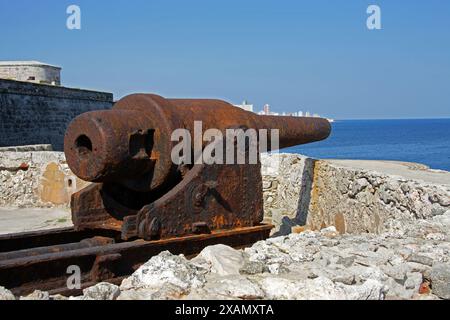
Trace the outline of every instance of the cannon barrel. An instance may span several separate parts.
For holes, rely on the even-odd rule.
[[[203,132],[213,128],[224,132],[229,128],[279,129],[279,147],[284,148],[326,139],[332,130],[327,119],[316,118],[260,116],[233,106],[226,102],[218,100],[194,99],[166,99],[157,95],[145,94],[134,94],[117,101],[111,110],[95,111],[79,115],[68,127],[65,138],[65,152],[68,165],[77,176],[84,180],[94,182],[119,182],[137,191],[148,191],[156,189],[168,183],[176,172],[177,168],[173,163],[171,157],[172,148],[179,142],[171,141],[172,131],[182,128],[187,129],[193,134],[195,121],[202,121]]]

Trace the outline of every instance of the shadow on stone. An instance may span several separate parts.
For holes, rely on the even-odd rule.
[[[298,226],[302,226],[306,225],[307,221],[308,213],[311,200],[312,186],[313,186],[315,165],[317,160],[309,158],[305,159],[305,164],[302,179],[301,189],[299,198],[298,205],[297,215],[294,220]]]
[[[279,229],[280,230],[276,232],[271,236],[272,238],[288,235],[292,233],[292,228],[298,225],[298,224],[296,221],[296,219],[292,219],[286,216],[282,218],[281,223]]]

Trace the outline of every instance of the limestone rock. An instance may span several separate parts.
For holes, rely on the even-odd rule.
[[[405,288],[404,284],[398,282],[391,278],[390,278],[386,281],[387,289],[387,296],[388,296],[390,300],[401,300],[410,299],[416,294],[418,294],[418,291],[416,291],[409,289],[409,290]]]
[[[44,292],[39,290],[36,290],[31,294],[25,297],[20,297],[20,300],[35,300],[46,301],[51,300],[50,296],[48,292]]]
[[[297,281],[289,279],[282,277],[271,276],[267,276],[256,280],[258,284],[265,292],[265,298],[272,300],[297,300],[302,299],[301,291],[306,287],[304,281]],[[323,287],[319,288],[318,289],[314,292],[318,295],[309,297],[311,300],[318,297],[322,294],[321,290]]]
[[[239,273],[243,274],[244,275],[251,275],[263,273],[269,271],[267,267],[264,263],[256,261],[246,261],[242,267],[240,268]]]
[[[244,257],[243,252],[234,249],[228,246],[219,244],[220,245],[211,246],[206,248],[195,258],[191,262],[202,266],[208,269],[213,273],[215,273],[221,276],[232,275],[238,275],[240,268],[244,265],[245,261]]]
[[[120,292],[120,290],[118,286],[113,284],[107,283],[99,283],[92,287],[83,290],[83,300],[114,300],[119,296]]]
[[[187,290],[191,288],[196,288],[202,286],[205,282],[205,270],[189,261],[183,256],[174,256],[169,252],[165,251],[156,256],[151,258],[148,262],[143,265],[131,276],[123,281],[120,287],[121,290],[127,290],[140,288],[155,289],[155,292],[164,286],[171,284],[183,290]]]
[[[368,186],[369,186],[369,183],[367,179],[365,178],[359,178],[354,181],[351,188],[351,192],[349,193],[350,197],[354,197]]]
[[[188,292],[187,290],[179,287],[172,284],[167,284],[160,288],[141,288],[123,291],[120,294],[117,300],[174,300],[182,299]]]
[[[153,289],[137,288],[137,289],[121,291],[121,292],[117,300],[133,301],[140,300],[154,300],[153,295],[156,291]]]
[[[385,265],[381,266],[381,270],[389,277],[393,279],[395,282],[399,283],[403,283],[406,281],[407,277],[407,273],[409,269],[408,265],[402,264],[400,265],[393,266],[389,265]]]
[[[388,277],[380,268],[375,265],[373,266],[363,266],[359,265],[361,266],[353,266],[347,269],[349,271],[356,275],[356,281],[360,283],[364,282],[368,280],[374,280],[382,282],[387,281]]]
[[[350,286],[342,284],[336,284],[327,278],[321,277],[311,280],[293,280],[285,278],[273,277],[266,277],[261,280],[260,285],[265,291],[267,299],[272,299],[281,300],[285,299],[302,300],[379,300],[384,299],[385,289],[384,285],[377,281],[373,280],[368,280],[364,283],[360,285],[354,285]]]
[[[443,299],[450,300],[450,263],[439,263],[434,265],[432,269],[431,275],[432,287],[432,293]]]
[[[407,278],[404,285],[406,289],[411,290],[415,293],[415,294],[419,292],[420,286],[422,285],[423,281],[423,275],[420,273],[415,272],[413,273],[409,273],[407,274]]]
[[[191,293],[187,298],[187,299],[203,297],[205,299],[223,297],[248,300],[263,299],[265,295],[264,291],[254,282],[253,282],[248,278],[241,276],[229,276],[225,277],[214,278],[207,282],[204,287]]]
[[[69,300],[69,298],[65,296],[58,294],[56,295],[52,295],[50,296],[50,300],[62,301]]]
[[[339,234],[336,228],[337,227],[332,226],[331,227],[325,228],[320,231],[321,235],[323,235],[330,238],[334,238],[335,237]]]
[[[413,262],[429,266],[432,266],[433,264],[433,259],[432,259],[429,257],[423,255],[413,254],[408,259],[409,262]]]
[[[0,286],[0,301],[9,300],[16,300],[15,296],[12,293],[12,292],[3,287]]]
[[[337,284],[336,286],[344,291],[347,300],[384,300],[386,295],[387,289],[381,282],[375,280],[369,279],[360,285],[354,285],[350,286],[341,284]]]

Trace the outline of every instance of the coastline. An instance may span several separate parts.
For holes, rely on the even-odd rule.
[[[391,119],[389,120],[354,120],[338,121],[332,124],[333,130],[329,139],[313,144],[309,144],[282,150],[282,152],[305,154],[317,159],[364,160],[397,161],[405,162],[421,163],[435,170],[443,170],[450,171],[450,150],[449,146],[450,136],[450,119],[417,119],[403,120]]]

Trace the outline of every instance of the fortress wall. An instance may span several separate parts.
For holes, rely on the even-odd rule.
[[[0,79],[0,147],[18,146],[40,144],[51,144],[54,150],[63,151],[63,141],[66,128],[72,119],[82,113],[94,110],[99,110],[111,108],[113,103],[113,95],[109,93],[83,90]]]

